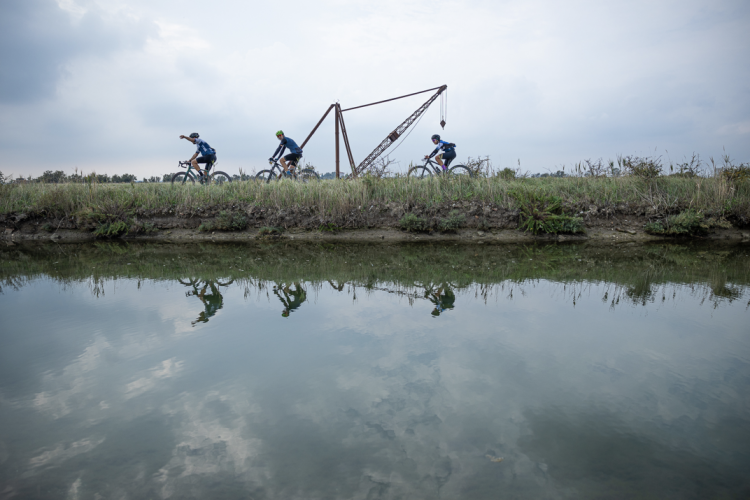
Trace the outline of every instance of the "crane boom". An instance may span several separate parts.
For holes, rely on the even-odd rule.
[[[439,87],[436,93],[432,96],[388,135],[356,168],[355,175],[361,174],[407,130],[447,88],[447,84]]]

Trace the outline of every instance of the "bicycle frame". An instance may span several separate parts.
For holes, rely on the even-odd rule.
[[[187,164],[187,169],[185,178],[183,180],[182,184],[186,183],[188,176],[194,181],[199,179],[196,173],[190,173],[195,170],[193,166],[191,161],[181,161],[177,163],[181,168],[185,168]],[[210,168],[212,170],[218,161],[215,161],[207,166],[206,172],[208,173]],[[208,176],[210,179],[210,174]]]
[[[278,175],[282,175],[284,171],[281,165],[278,160],[275,160],[272,165],[271,169],[270,170],[274,172],[274,175],[277,175],[275,170],[278,170]],[[293,164],[288,164],[289,168],[289,170],[292,174],[292,175],[296,177],[296,170],[298,166],[297,164],[291,165]]]
[[[427,158],[424,165],[425,168],[429,165],[432,169],[435,174],[438,175],[443,174],[443,172],[439,165],[430,158]]]

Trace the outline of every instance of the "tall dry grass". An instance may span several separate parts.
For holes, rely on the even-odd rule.
[[[517,209],[518,192],[532,191],[540,195],[560,197],[568,208],[613,207],[652,214],[669,214],[690,208],[710,214],[740,217],[750,221],[750,180],[734,181],[725,177],[691,177],[665,176],[649,180],[626,176],[622,177],[585,177],[505,179],[498,177],[472,179],[448,178],[415,179],[411,178],[370,178],[324,181],[307,184],[284,180],[268,184],[247,181],[218,186],[152,184],[10,184],[0,185],[0,214],[26,213],[44,216],[71,216],[86,211],[106,214],[155,212],[179,214],[219,206],[228,208],[252,205],[279,208],[306,208],[318,213],[339,214],[373,205],[390,203],[431,206],[439,204],[462,202],[490,203],[505,209]]]

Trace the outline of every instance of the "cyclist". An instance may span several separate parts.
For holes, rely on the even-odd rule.
[[[429,159],[436,155],[436,160],[444,172],[447,171],[450,164],[456,157],[455,149],[456,145],[442,140],[439,135],[436,134],[431,137],[432,142],[436,145],[435,149],[430,155],[425,155],[425,159]],[[439,151],[443,151],[439,154],[437,154]]]
[[[302,156],[303,150],[298,146],[294,140],[285,136],[283,131],[279,130],[276,134],[277,139],[281,140],[280,144],[273,155],[269,160],[271,162],[275,162],[278,158],[284,171],[284,174],[291,175],[286,164],[287,160],[293,169]],[[291,153],[282,157],[283,153],[287,147]]]
[[[216,154],[216,150],[210,146],[207,142],[200,138],[198,133],[192,133],[188,136],[180,135],[180,139],[185,139],[195,144],[197,148],[195,153],[190,160],[193,166],[197,171],[199,176],[208,175],[208,173],[217,159]],[[200,163],[206,164],[205,172],[198,167]]]

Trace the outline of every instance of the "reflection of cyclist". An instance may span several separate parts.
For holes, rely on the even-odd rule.
[[[205,311],[201,312],[196,320],[190,323],[194,326],[199,322],[207,323],[209,318],[215,315],[217,311],[223,307],[223,298],[220,292],[219,286],[214,281],[206,281],[201,289],[199,289],[200,281],[192,283],[193,290],[186,293],[186,296],[196,296],[204,303]],[[208,293],[210,287],[210,293]]]
[[[443,285],[435,291],[430,290],[425,292],[425,298],[428,298],[435,306],[431,314],[434,316],[438,316],[447,309],[453,309],[455,301],[455,295],[448,285]]]
[[[283,131],[279,130],[276,134],[277,138],[280,140],[280,144],[269,161],[274,162],[278,158],[285,174],[290,175],[286,161],[290,162],[291,168],[295,167],[302,156],[303,150],[298,146],[294,140],[285,136]],[[291,153],[282,157],[283,154],[287,147]]]
[[[436,155],[437,153],[436,159],[437,163],[442,167],[443,171],[447,171],[450,164],[456,157],[455,144],[442,141],[439,135],[435,134],[431,138],[436,147],[431,154],[425,156],[426,159],[431,158]],[[439,151],[443,151],[439,154],[437,154]],[[445,159],[445,165],[443,162]]]
[[[193,133],[188,137],[180,134],[180,139],[185,139],[196,145],[197,149],[190,161],[200,176],[205,173],[206,176],[217,159],[215,149],[211,148],[207,142],[200,138],[198,133]],[[206,164],[205,172],[199,168],[200,163]]]
[[[346,282],[339,283],[338,285],[334,285],[333,281],[329,280],[328,279],[328,283],[336,290],[340,292],[343,291],[344,288],[346,284]]]
[[[284,306],[284,310],[282,312],[282,317],[288,317],[291,312],[299,308],[306,299],[306,291],[299,285],[301,284],[295,282],[292,286],[281,283],[283,284],[274,287],[273,292],[281,301]]]

